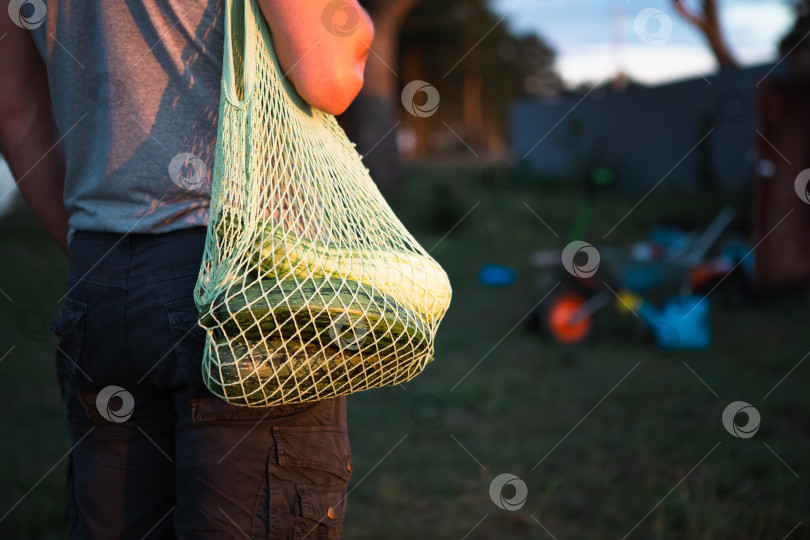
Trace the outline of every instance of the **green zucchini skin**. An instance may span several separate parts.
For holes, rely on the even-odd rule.
[[[271,338],[294,338],[305,344],[320,348],[333,346],[383,357],[396,351],[412,354],[427,350],[429,343],[429,331],[423,322],[406,309],[362,284],[338,279],[311,278],[301,281],[289,278],[284,280],[266,279],[255,282],[246,288],[236,283],[220,295],[200,317],[200,323],[204,328],[221,330],[225,336],[232,338],[242,337],[257,340]]]

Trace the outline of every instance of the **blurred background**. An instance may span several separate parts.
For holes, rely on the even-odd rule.
[[[810,394],[802,390],[808,378],[810,274],[810,5],[772,0],[366,0],[376,31],[361,93],[340,120],[396,214],[448,272],[455,292],[450,310],[439,330],[434,363],[406,385],[360,393],[349,397],[349,421],[355,465],[343,538],[590,538],[810,539]],[[11,176],[0,168],[0,344],[0,431],[0,538],[62,538],[65,460],[58,461],[69,447],[53,367],[55,340],[47,331],[64,288],[68,264],[15,193]],[[337,4],[328,23],[334,32],[352,32],[353,14]]]

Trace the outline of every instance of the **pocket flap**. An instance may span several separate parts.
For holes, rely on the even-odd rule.
[[[346,429],[317,426],[273,426],[272,431],[276,443],[278,464],[282,466],[305,467],[319,469],[330,473],[348,482],[351,475],[351,456]]]
[[[328,526],[338,526],[344,521],[347,500],[345,487],[327,487],[308,484],[297,484],[296,489],[301,499],[301,516]]]
[[[69,334],[77,328],[78,324],[86,312],[88,307],[85,303],[66,297],[60,307],[56,317],[49,327],[50,332],[57,337]]]

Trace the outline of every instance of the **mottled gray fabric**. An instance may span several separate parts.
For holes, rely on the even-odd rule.
[[[157,233],[207,224],[211,181],[214,165],[222,57],[224,9],[222,0],[47,0],[45,23],[32,30],[35,42],[47,66],[55,118],[68,159],[63,198],[70,214],[69,241],[76,230]]]

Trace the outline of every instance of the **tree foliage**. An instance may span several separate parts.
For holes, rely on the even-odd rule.
[[[810,32],[810,0],[802,0],[795,3],[794,7],[796,18],[793,25],[779,43],[779,50],[782,55],[786,55],[803,43],[810,48],[810,43],[806,43],[805,39]]]
[[[448,133],[443,123],[457,127],[456,131],[471,139],[469,143],[483,150],[505,133],[509,105],[517,97],[532,95],[555,94],[562,88],[562,81],[554,70],[555,53],[542,38],[534,34],[516,35],[507,22],[494,12],[486,0],[421,0],[404,21],[400,34],[398,69],[400,90],[411,80],[423,80],[436,87],[441,97],[440,106],[433,117],[416,119],[433,130]],[[414,122],[405,112],[403,122]]]

